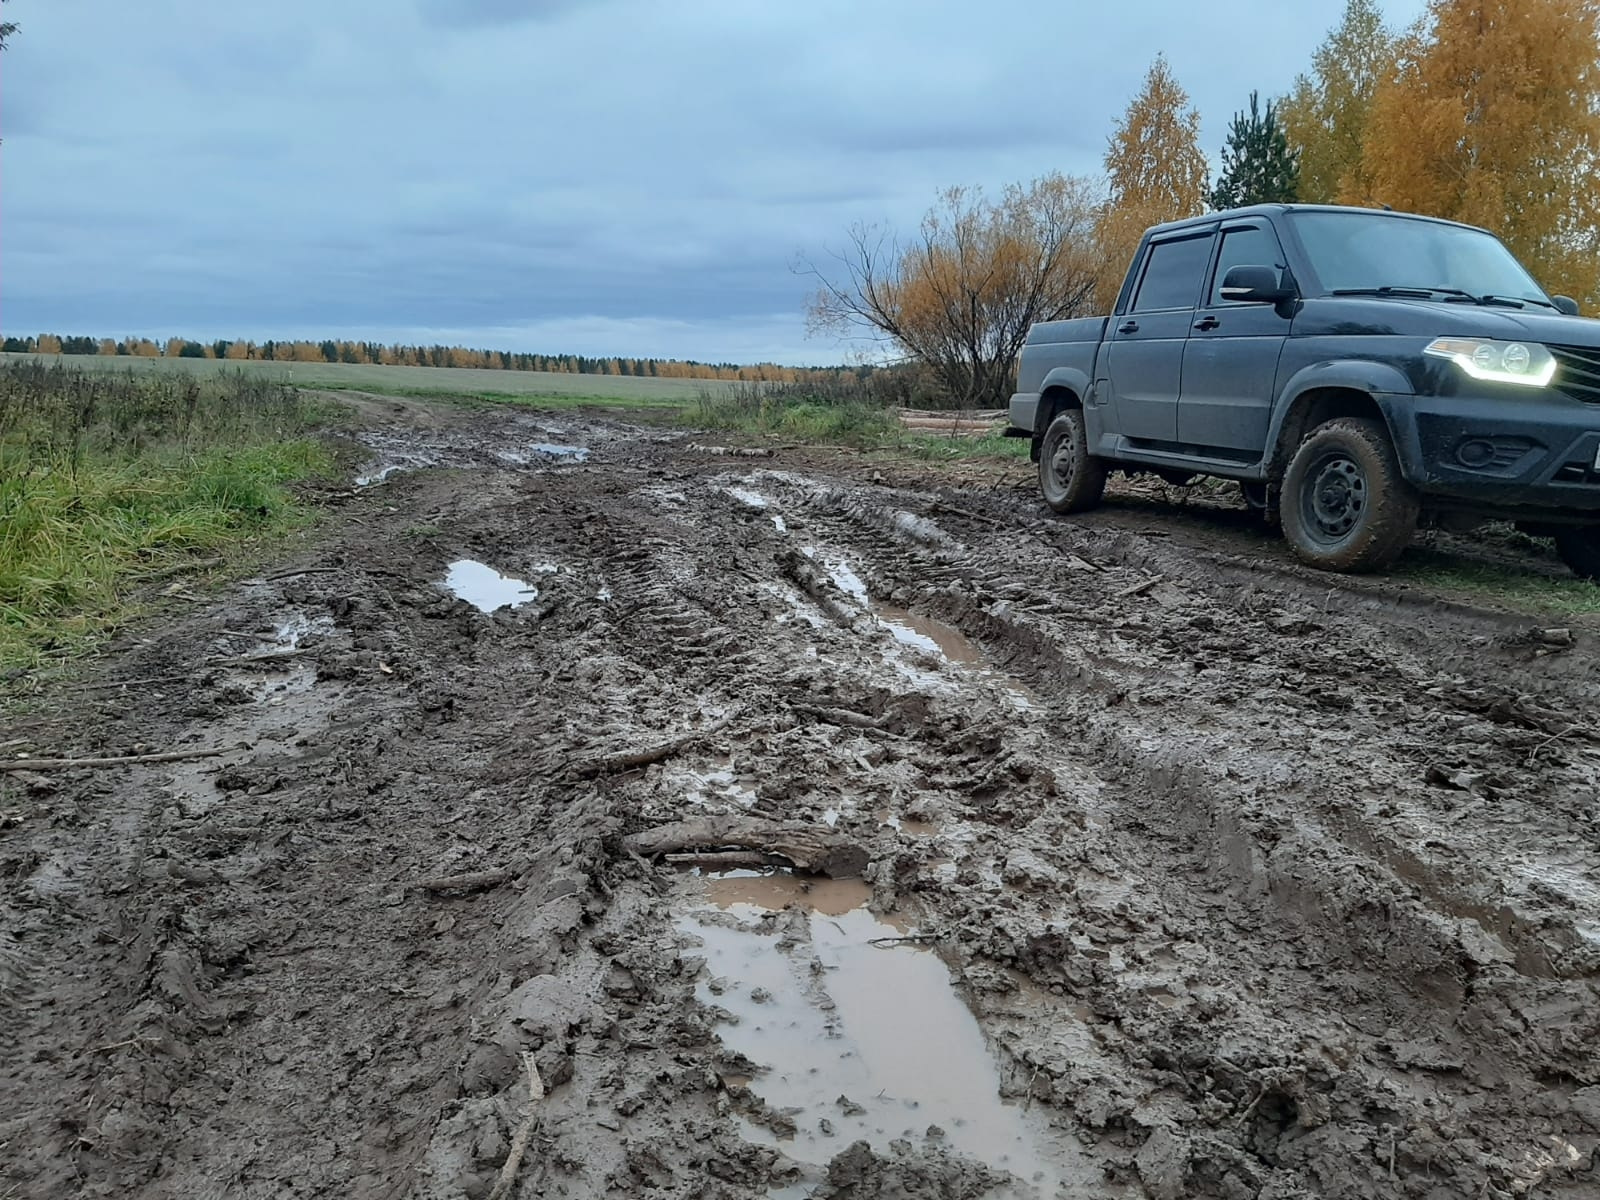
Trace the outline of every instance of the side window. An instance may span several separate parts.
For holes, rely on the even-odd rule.
[[[1202,278],[1209,261],[1212,237],[1208,235],[1181,240],[1155,243],[1150,249],[1145,270],[1131,309],[1135,312],[1194,308],[1198,300]]]
[[[1223,233],[1221,247],[1209,297],[1209,305],[1216,306],[1224,304],[1220,294],[1223,280],[1231,267],[1244,265],[1282,268],[1285,264],[1275,236],[1269,229],[1252,227],[1228,230]]]

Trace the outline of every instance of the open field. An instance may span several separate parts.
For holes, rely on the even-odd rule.
[[[1432,579],[1556,578],[1537,546],[1421,537],[1393,574],[1355,579],[1308,571],[1226,491],[1117,485],[1101,510],[1064,520],[1042,509],[1027,459],[940,462],[643,425],[616,415],[352,398],[365,461],[293,556],[130,635],[79,678],[39,680],[0,740],[0,1017],[0,1197],[322,1196],[481,1200],[508,1169],[511,1199],[850,1200],[897,1196],[954,1200],[1590,1200],[1600,1192],[1600,734],[1600,617],[1507,612]],[[75,766],[59,761],[161,753],[191,758]]]
[[[704,390],[715,392],[737,386],[720,381],[430,367],[250,361],[241,362],[186,358],[148,358],[96,356],[49,356],[0,354],[0,360],[38,359],[96,370],[126,370],[189,373],[205,376],[237,369],[304,388],[366,391],[398,395],[521,398],[559,398],[569,403],[581,400],[603,405],[641,406],[688,403]]]

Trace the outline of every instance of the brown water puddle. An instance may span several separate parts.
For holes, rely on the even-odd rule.
[[[873,602],[870,607],[872,612],[887,628],[896,641],[904,645],[939,655],[951,662],[963,665],[977,665],[983,662],[982,651],[955,628],[934,619],[917,614],[905,609]]]
[[[1051,1127],[1047,1114],[1001,1099],[999,1073],[976,1021],[956,990],[944,962],[921,945],[904,940],[911,929],[905,922],[881,919],[864,908],[871,890],[861,881],[802,881],[792,876],[739,873],[700,880],[701,890],[678,925],[701,942],[706,967],[696,987],[700,1002],[726,1011],[733,1019],[718,1028],[725,1048],[765,1068],[747,1086],[779,1120],[780,1132],[741,1119],[744,1137],[777,1147],[800,1165],[809,1184],[822,1179],[822,1167],[854,1141],[864,1139],[881,1153],[902,1137],[914,1146],[941,1145],[1012,1173],[1017,1182],[987,1194],[1010,1198],[1055,1196],[1063,1185],[1086,1190],[1100,1176],[1071,1135]],[[794,904],[805,910],[809,944],[796,944],[793,923],[758,923],[762,913]],[[745,920],[735,927],[725,923],[729,916]]]

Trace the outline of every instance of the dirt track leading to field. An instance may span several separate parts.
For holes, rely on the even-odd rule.
[[[580,415],[458,411],[364,399],[374,481],[341,497],[303,554],[139,636],[0,737],[7,754],[86,756],[220,748],[185,762],[0,774],[0,1025],[9,1066],[0,1089],[0,1196],[488,1197],[522,1130],[527,1132],[509,1195],[524,1197],[1572,1197],[1600,1195],[1600,725],[1593,628],[1441,605],[1421,589],[1307,573],[1238,510],[1161,507],[1131,493],[1082,520],[1049,518],[1022,463],[923,468],[819,450],[727,455],[716,438]],[[638,834],[687,819],[699,823],[679,862],[639,852]],[[823,846],[835,880],[771,869],[775,849]]]

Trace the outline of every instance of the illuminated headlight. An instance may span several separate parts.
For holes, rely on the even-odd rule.
[[[1536,343],[1507,342],[1481,339],[1444,337],[1436,339],[1425,348],[1424,354],[1452,361],[1473,378],[1488,381],[1538,387],[1548,386],[1556,373],[1557,363],[1546,347]]]

